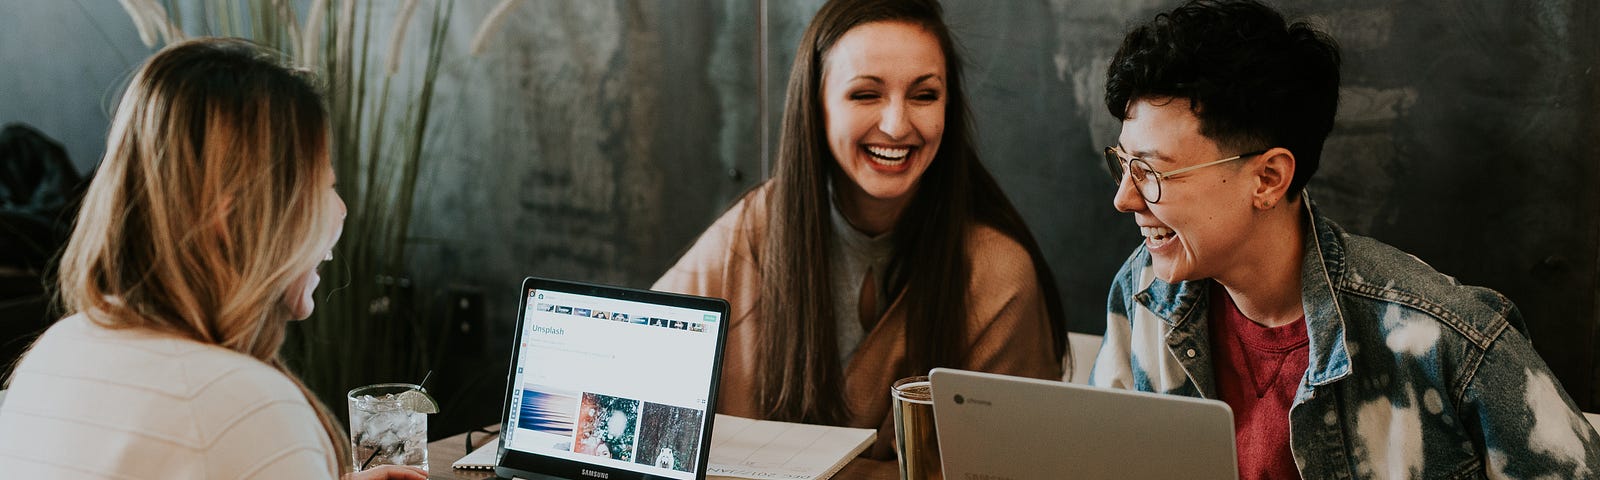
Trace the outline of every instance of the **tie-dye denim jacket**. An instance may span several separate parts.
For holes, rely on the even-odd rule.
[[[1319,215],[1307,199],[1306,216],[1314,229],[1306,237],[1302,274],[1302,295],[1309,338],[1309,365],[1296,392],[1289,417],[1291,449],[1303,479],[1392,478],[1467,479],[1492,478],[1600,478],[1600,439],[1530,345],[1519,313],[1509,300],[1489,289],[1462,285],[1412,256],[1369,238],[1351,235]],[[1216,399],[1207,328],[1207,291],[1215,282],[1204,280],[1169,284],[1153,277],[1149,252],[1141,245],[1126,262],[1113,282],[1109,298],[1107,331],[1090,377],[1093,385]]]

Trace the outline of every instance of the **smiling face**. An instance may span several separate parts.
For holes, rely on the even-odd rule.
[[[1164,281],[1173,282],[1216,277],[1228,270],[1243,265],[1249,249],[1243,247],[1251,236],[1256,214],[1251,205],[1254,185],[1247,171],[1252,162],[1243,161],[1203,168],[1162,181],[1160,203],[1150,204],[1145,201],[1130,178],[1125,175],[1114,198],[1114,205],[1119,211],[1133,213],[1152,258],[1155,274]],[[1200,134],[1200,122],[1187,100],[1158,98],[1132,100],[1119,140],[1123,150],[1148,162],[1154,170],[1164,172],[1225,158],[1241,153],[1222,149],[1216,142]]]
[[[335,190],[335,179],[330,162],[326,164],[324,173],[325,183],[319,186],[322,190],[320,194],[325,202],[332,202],[322,210],[329,217],[322,220],[333,224],[331,238],[322,239],[325,254],[321,261],[331,260],[333,247],[342,233],[342,222],[346,214],[346,206]],[[315,266],[299,277],[285,294],[284,303],[294,320],[302,320],[309,317],[315,306],[313,295],[320,281],[320,277]]]
[[[897,211],[908,203],[920,179],[936,155],[945,126],[946,74],[945,58],[937,37],[918,26],[899,22],[875,22],[856,26],[841,36],[825,56],[822,91],[827,141],[832,155],[850,183],[834,182],[845,202],[860,208],[889,208]]]

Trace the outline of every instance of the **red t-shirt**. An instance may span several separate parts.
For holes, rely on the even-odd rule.
[[[1223,288],[1216,286],[1212,291],[1210,306],[1210,329],[1214,374],[1219,396],[1233,411],[1240,480],[1300,478],[1290,448],[1289,413],[1296,391],[1308,365],[1308,337],[1304,317],[1286,325],[1270,328],[1257,324],[1243,315]]]

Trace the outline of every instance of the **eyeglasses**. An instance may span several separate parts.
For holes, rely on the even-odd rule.
[[[1108,146],[1104,151],[1106,162],[1113,181],[1119,185],[1124,175],[1131,175],[1135,185],[1146,202],[1153,204],[1158,203],[1161,197],[1161,182],[1195,170],[1265,153],[1266,150],[1255,151],[1206,163],[1182,168],[1164,173],[1156,171],[1144,160],[1126,153],[1118,146]]]

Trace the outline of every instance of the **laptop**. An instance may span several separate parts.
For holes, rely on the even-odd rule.
[[[1167,479],[1171,478],[1237,480],[1237,471],[1232,412],[1222,401],[1124,390],[1098,388],[1061,382],[940,368],[935,368],[930,375],[936,429],[945,479]]]
[[[520,305],[504,404],[496,474],[500,478],[588,480],[705,479],[729,305],[724,300],[530,277],[524,280],[519,295]]]

